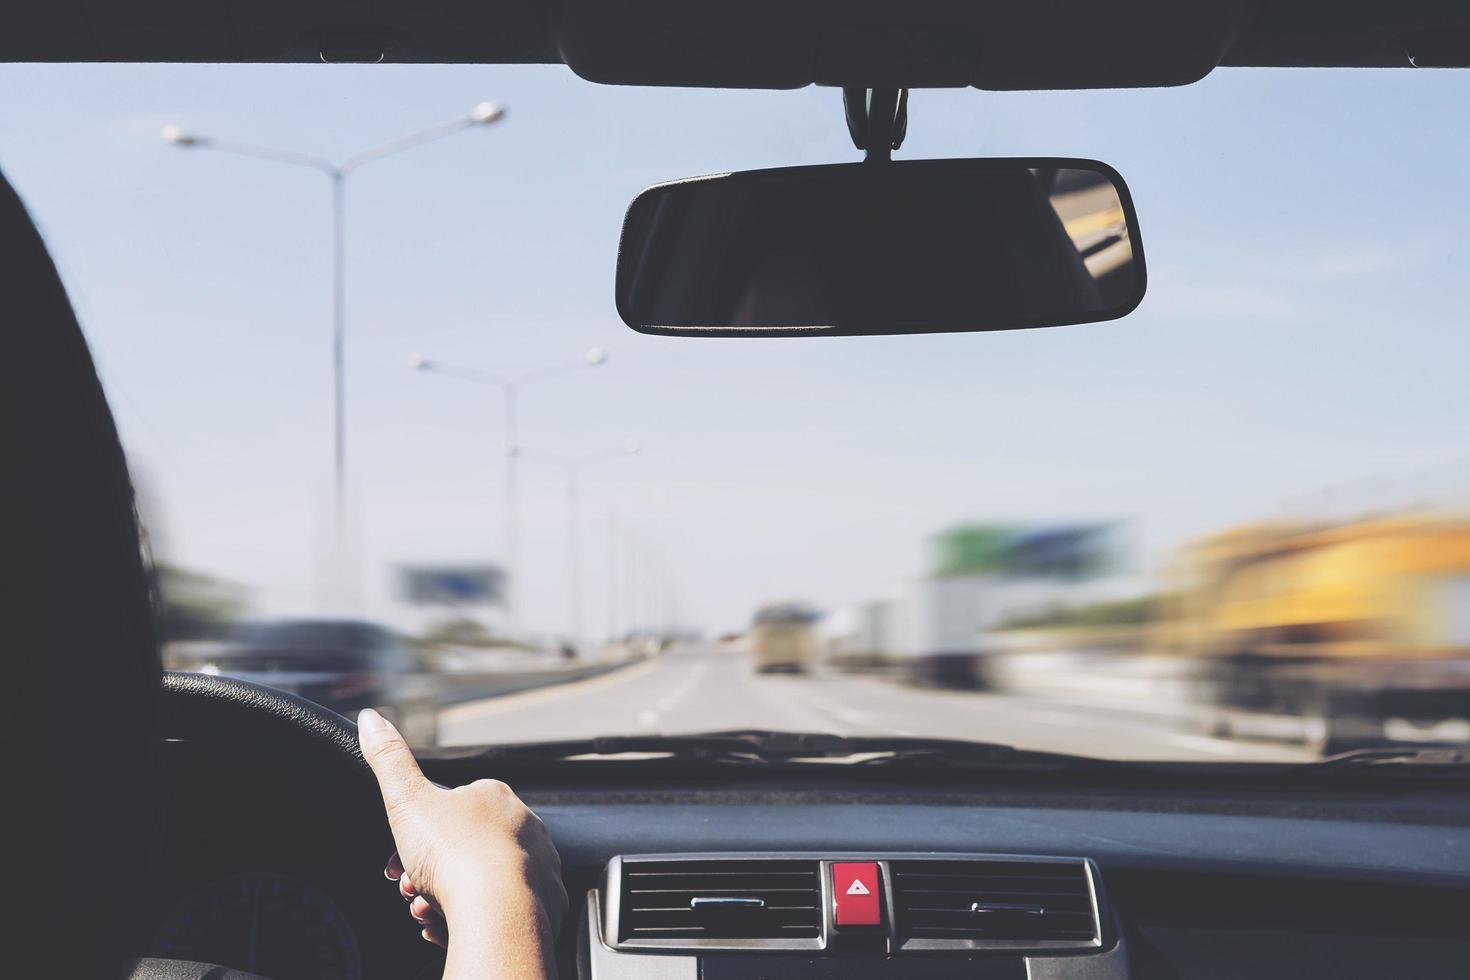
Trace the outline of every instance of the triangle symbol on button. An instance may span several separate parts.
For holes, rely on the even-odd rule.
[[[870,894],[869,890],[860,879],[854,879],[845,894],[850,895],[866,895]]]

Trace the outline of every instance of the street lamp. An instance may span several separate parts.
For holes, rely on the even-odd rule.
[[[608,354],[604,349],[594,347],[587,350],[579,360],[563,362],[539,369],[517,374],[503,374],[447,364],[419,354],[412,355],[409,362],[412,369],[492,386],[500,389],[505,399],[506,427],[505,548],[505,601],[508,624],[512,632],[517,624],[514,594],[518,553],[518,459],[520,455],[518,422],[520,389],[528,384],[603,365],[607,362]]]
[[[580,522],[580,483],[582,470],[585,466],[637,454],[643,447],[638,439],[629,437],[616,449],[572,457],[517,446],[517,455],[561,468],[566,478],[568,530],[568,593],[573,647],[579,650],[583,640]]]
[[[339,591],[344,591],[341,579],[345,572],[345,504],[346,488],[345,371],[344,362],[345,340],[345,184],[348,176],[365,165],[467,129],[493,124],[504,118],[504,109],[494,102],[480,102],[468,114],[438,126],[418,131],[358,152],[338,164],[317,155],[234,142],[188,132],[176,124],[165,125],[160,134],[166,142],[184,149],[205,149],[308,168],[325,175],[330,180],[332,200],[332,314],[334,521],[333,574]]]

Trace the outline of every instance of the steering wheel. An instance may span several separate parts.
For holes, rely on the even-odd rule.
[[[168,735],[212,740],[239,739],[298,752],[303,749],[327,756],[371,780],[371,773],[359,749],[356,725],[342,715],[300,697],[257,684],[226,677],[169,671],[164,673],[160,709],[162,731]],[[267,980],[257,975],[210,964],[150,957],[135,960],[128,980]]]
[[[370,771],[359,749],[356,723],[335,712],[304,698],[254,683],[221,676],[168,671],[163,674],[161,720],[164,732],[205,739],[240,738],[290,744],[294,748],[309,748],[336,756],[342,763],[370,777]]]

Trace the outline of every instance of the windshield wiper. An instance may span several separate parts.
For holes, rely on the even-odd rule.
[[[1428,769],[1463,772],[1470,772],[1470,749],[1447,747],[1384,747],[1354,750],[1329,757],[1317,763],[1309,764],[1310,768],[1320,770],[1341,769],[1374,768],[1378,767]]]
[[[1313,762],[1118,760],[1023,749],[1006,744],[942,738],[855,736],[758,730],[735,730],[686,735],[623,735],[467,748],[440,747],[428,753],[441,763],[464,764],[481,773],[486,765],[501,771],[542,771],[549,765],[611,764],[686,770],[740,768],[769,771],[823,767],[832,772],[879,771],[900,774],[933,772],[1020,775],[1061,775],[1078,778],[1173,780],[1194,777],[1298,785],[1303,778],[1356,783],[1366,780],[1431,779],[1470,782],[1470,750],[1423,747],[1392,747],[1360,750]]]
[[[539,762],[613,761],[735,764],[739,765],[812,764],[881,767],[1073,770],[1080,768],[1114,768],[1129,764],[1088,757],[1021,749],[1006,744],[935,738],[857,736],[754,730],[738,730],[691,735],[662,736],[650,735],[605,736],[586,739],[493,746],[475,751],[471,757],[481,761],[514,763]]]

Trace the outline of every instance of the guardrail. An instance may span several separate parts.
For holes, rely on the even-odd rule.
[[[444,708],[472,701],[505,696],[545,687],[574,682],[610,673],[631,665],[638,661],[626,661],[617,663],[569,666],[561,668],[534,670],[439,673],[435,677],[438,687],[438,702]]]

